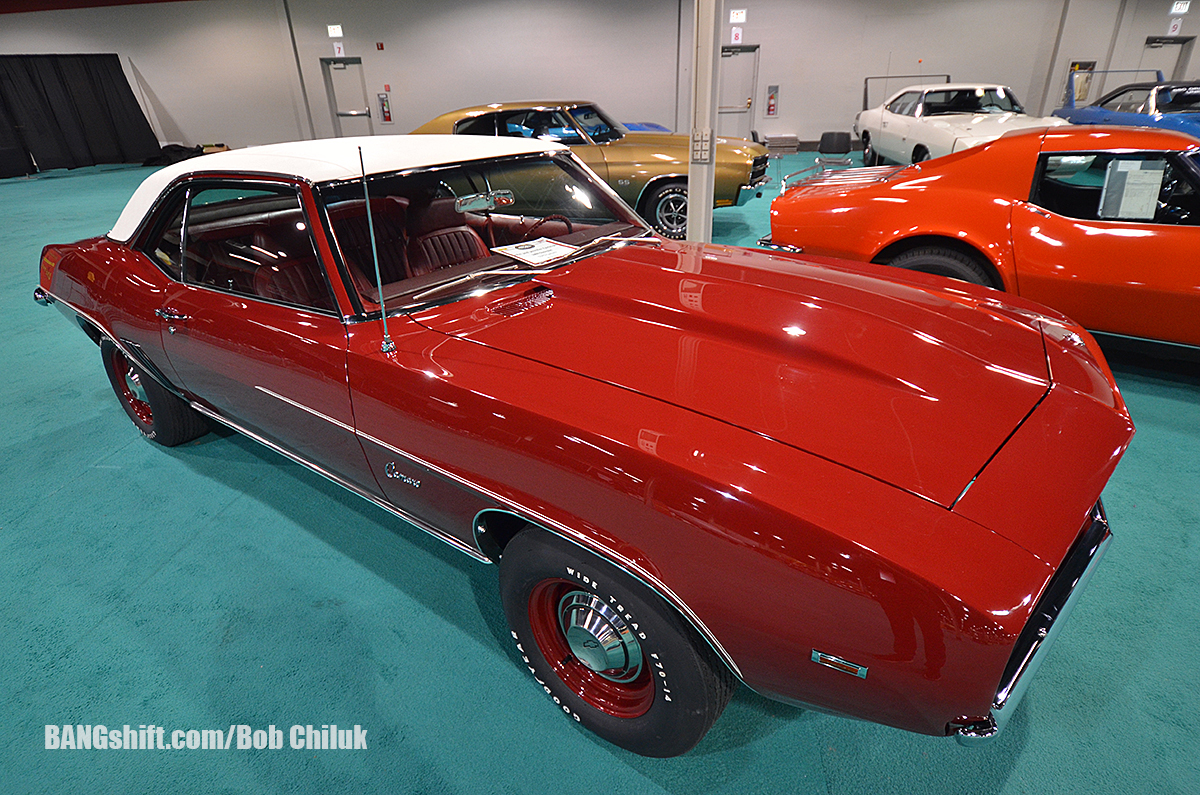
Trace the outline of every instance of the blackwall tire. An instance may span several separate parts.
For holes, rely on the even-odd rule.
[[[863,139],[863,162],[865,166],[877,166],[881,164],[882,160],[870,142],[870,136],[864,132]]]
[[[888,263],[892,266],[927,273],[934,274],[990,287],[997,287],[985,266],[976,258],[957,250],[936,246],[921,246],[907,251],[897,256]]]
[[[912,161],[914,164],[930,160],[931,156],[930,153],[926,147],[919,145],[913,150]]]
[[[685,753],[701,740],[724,709],[736,684],[727,667],[673,608],[631,576],[564,539],[533,527],[521,531],[505,548],[500,568],[500,589],[504,609],[520,659],[559,711],[613,744],[647,757],[671,757]]]
[[[106,373],[122,407],[141,433],[149,439],[164,446],[171,447],[190,441],[209,432],[209,426],[202,416],[135,365],[109,340],[101,342],[101,353]]]
[[[688,192],[686,182],[671,182],[660,186],[653,190],[646,202],[645,220],[662,236],[670,239],[681,240],[685,238],[687,230]]]

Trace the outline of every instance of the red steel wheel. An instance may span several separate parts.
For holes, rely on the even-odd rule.
[[[164,446],[175,446],[199,437],[208,432],[207,421],[190,406],[149,375],[143,368],[129,359],[112,341],[106,339],[101,342],[101,356],[109,380],[124,410],[144,436]]]
[[[499,580],[502,603],[521,661],[558,710],[612,744],[646,756],[667,757],[683,754],[701,740],[728,703],[736,683],[732,673],[677,609],[631,574],[562,537],[530,525],[515,535],[503,549]]]
[[[140,371],[133,367],[118,348],[111,346],[107,355],[112,360],[109,364],[118,377],[113,382],[119,399],[131,414],[134,421],[149,428],[153,427],[154,418],[152,409],[149,403],[145,388],[142,382],[145,377]]]
[[[644,663],[640,645],[625,621],[595,595],[579,590],[564,579],[548,579],[534,587],[529,600],[529,618],[535,642],[559,679],[591,706],[615,717],[634,718],[646,713],[654,699],[654,688],[649,669]]]

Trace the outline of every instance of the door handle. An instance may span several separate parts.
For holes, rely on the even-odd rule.
[[[746,103],[746,107],[749,108],[752,106],[752,97],[748,97]]]
[[[169,334],[174,335],[177,330],[175,323],[188,321],[190,317],[175,310],[168,307],[155,310],[155,315],[168,322],[167,330]]]

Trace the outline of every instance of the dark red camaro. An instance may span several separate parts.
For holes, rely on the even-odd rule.
[[[766,696],[930,734],[985,740],[1003,727],[1110,538],[1098,497],[1134,432],[1128,413],[1092,337],[1071,321],[1038,305],[973,286],[882,267],[661,240],[570,152],[553,144],[505,139],[390,136],[276,145],[198,158],[154,173],[139,189],[108,236],[44,249],[36,299],[56,306],[95,341],[117,396],[138,429],[161,445],[183,444],[218,422],[260,441],[478,559],[499,563],[501,595],[518,656],[558,709],[618,745],[649,755],[678,755],[693,746],[720,714],[738,680]]]

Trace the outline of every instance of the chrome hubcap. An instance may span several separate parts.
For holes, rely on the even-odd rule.
[[[148,398],[141,380],[141,375],[130,366],[126,371],[124,378],[127,389],[134,399],[144,403],[148,403]]]
[[[623,619],[594,595],[579,591],[573,591],[562,598],[559,604],[560,626],[574,657],[587,668],[614,682],[630,682],[637,678],[642,668],[642,656],[640,645]]]

